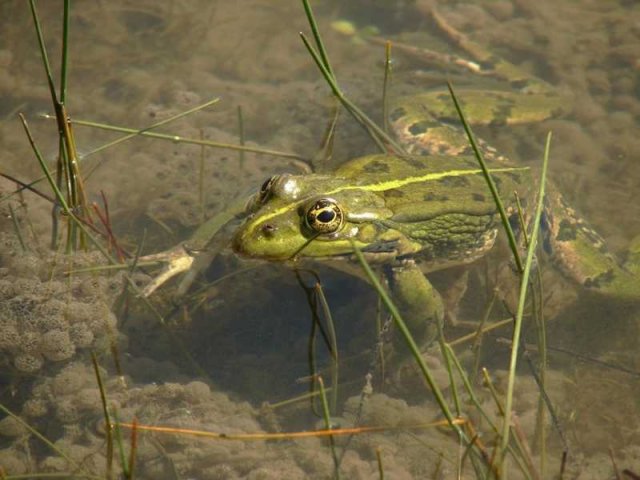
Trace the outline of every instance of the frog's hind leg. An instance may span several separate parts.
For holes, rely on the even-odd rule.
[[[426,49],[410,48],[411,56],[420,58],[421,54],[427,62],[438,61],[465,67],[473,74],[497,79],[507,87],[503,90],[467,88],[455,90],[466,120],[471,125],[512,125],[538,122],[559,115],[567,110],[564,100],[552,86],[486,49],[455,29],[432,7],[428,7],[428,13],[443,33],[472,59],[466,59],[450,54],[445,55]],[[398,100],[389,117],[396,134],[407,147],[409,153],[423,155],[465,155],[472,154],[468,139],[461,127],[461,122],[450,95],[446,90],[438,89]],[[489,145],[478,138],[478,144],[485,157],[491,160],[506,161]]]
[[[473,152],[452,99],[448,91],[436,90],[397,100],[389,118],[395,134],[406,147],[409,153],[417,155],[440,155],[459,156],[472,155]],[[472,126],[507,125],[534,123],[559,115],[564,109],[558,106],[558,97],[553,95],[523,95],[517,92],[467,89],[459,89],[456,94],[466,121]],[[476,138],[477,143],[484,156],[488,159],[508,163],[507,159],[497,153],[496,149],[483,140]]]
[[[453,102],[449,93],[437,92],[430,92],[404,99],[400,99],[397,106],[391,110],[390,120],[394,133],[403,145],[408,153],[421,156],[442,155],[453,157],[464,157],[473,155],[473,149],[459,119],[449,122],[445,116],[441,116],[442,111],[449,106],[454,109]],[[486,159],[493,160],[504,163],[510,163],[505,157],[498,154],[496,149],[483,140],[476,138],[477,144]]]

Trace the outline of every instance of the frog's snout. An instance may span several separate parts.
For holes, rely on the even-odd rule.
[[[277,236],[278,228],[275,223],[267,221],[258,225],[246,225],[238,230],[234,236],[232,242],[232,248],[234,252],[242,256],[262,258],[271,258],[275,256],[273,250],[277,241]]]

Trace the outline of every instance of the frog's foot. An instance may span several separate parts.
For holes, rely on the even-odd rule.
[[[393,299],[401,314],[418,347],[426,347],[434,341],[443,322],[444,309],[441,296],[412,260],[403,262],[402,266],[392,267],[389,277],[389,282]],[[397,331],[393,341],[395,351],[407,352],[406,340]]]
[[[154,261],[166,264],[161,272],[141,291],[141,296],[147,298],[156,290],[170,279],[179,274],[190,270],[195,260],[194,252],[187,249],[184,245],[180,244],[173,248],[160,253],[148,255],[140,258],[141,261]]]

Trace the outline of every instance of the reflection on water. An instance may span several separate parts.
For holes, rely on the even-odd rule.
[[[311,328],[307,299],[289,266],[257,265],[207,287],[197,286],[187,306],[170,301],[171,285],[151,299],[152,309],[133,295],[121,296],[124,274],[65,276],[63,272],[104,262],[95,254],[69,258],[49,253],[50,204],[26,191],[0,204],[3,214],[0,253],[0,358],[2,366],[0,402],[51,440],[64,455],[50,449],[10,416],[0,420],[0,465],[5,473],[65,472],[104,473],[106,452],[101,403],[89,352],[94,351],[103,370],[109,405],[120,419],[233,434],[314,429],[320,424],[308,401],[278,404],[308,391],[308,338]],[[434,4],[450,24],[490,50],[555,86],[571,107],[562,117],[520,127],[492,126],[478,132],[508,157],[536,165],[547,130],[554,132],[550,175],[569,201],[599,229],[614,252],[622,253],[640,229],[638,141],[640,40],[636,3],[584,1],[379,2],[361,1],[313,3],[333,66],[346,93],[380,120],[384,47],[330,29],[331,21],[349,19],[359,31],[372,24],[395,42],[392,92],[399,96],[442,86],[445,73],[458,85],[495,85],[464,70],[420,60],[402,50],[400,43],[461,53],[435,27],[427,12]],[[164,133],[238,144],[240,105],[245,141],[314,159],[333,109],[328,91],[297,35],[308,30],[301,5],[282,1],[247,0],[243,2],[109,2],[72,4],[68,107],[72,117],[140,129],[219,96],[218,104],[162,128]],[[637,334],[639,307],[584,294],[553,272],[544,272],[549,352],[546,390],[570,449],[566,478],[591,478],[595,472],[612,472],[609,446],[619,467],[638,473]],[[86,182],[91,201],[101,202],[100,191],[106,194],[115,234],[124,248],[134,253],[146,230],[145,253],[160,250],[183,240],[193,227],[256,187],[273,173],[298,170],[288,159],[137,138],[83,158],[85,169],[100,165]],[[377,299],[363,281],[317,265],[337,327],[341,382],[335,416],[342,425],[407,426],[442,417],[413,369],[390,364],[383,375],[374,358]],[[172,434],[139,434],[137,478],[328,478],[334,473],[330,448],[319,438],[288,442],[224,442]],[[28,182],[40,174],[15,113],[25,113],[41,150],[53,162],[58,147],[53,124],[37,117],[51,108],[28,6],[16,0],[0,4],[0,93],[2,172]],[[439,430],[404,430],[336,439],[338,451],[347,446],[341,465],[342,478],[377,478],[376,448],[380,448],[387,478],[453,478],[457,445]],[[458,326],[444,326],[448,341],[474,331],[491,294],[486,292],[497,275],[493,259],[473,269],[457,312]],[[478,363],[470,342],[455,348],[473,380],[473,365],[489,367],[499,391],[505,388],[509,330],[484,336]],[[534,438],[539,389],[525,366],[516,386],[516,420],[530,441],[537,461],[539,444]],[[377,149],[345,113],[339,120],[333,152],[323,169]],[[38,6],[56,82],[61,34],[61,5],[42,1]],[[117,137],[115,133],[76,126],[75,135],[81,155]],[[558,471],[562,446],[555,426],[547,427],[547,479]],[[210,281],[247,267],[246,263],[225,254],[203,276]],[[330,384],[329,354],[318,331],[318,368]],[[441,385],[449,385],[447,374],[435,351],[427,359]],[[491,396],[477,381],[479,400],[501,424]],[[458,275],[443,272],[432,279],[443,293]],[[20,222],[27,253],[15,237],[8,205]],[[530,356],[537,362],[534,327],[525,328]],[[16,185],[0,178],[0,194],[7,195]],[[370,372],[374,394],[360,395]],[[507,310],[496,307],[489,321],[505,318]],[[132,280],[143,284],[149,278],[141,271]]]

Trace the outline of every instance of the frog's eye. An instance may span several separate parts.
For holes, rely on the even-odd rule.
[[[273,175],[264,181],[260,189],[258,196],[258,203],[263,204],[267,200],[270,195],[272,188],[274,184],[281,175]]]
[[[344,219],[344,214],[334,199],[327,198],[323,198],[313,202],[306,211],[304,219],[307,227],[312,231],[319,234],[327,234],[335,232],[342,226]]]

